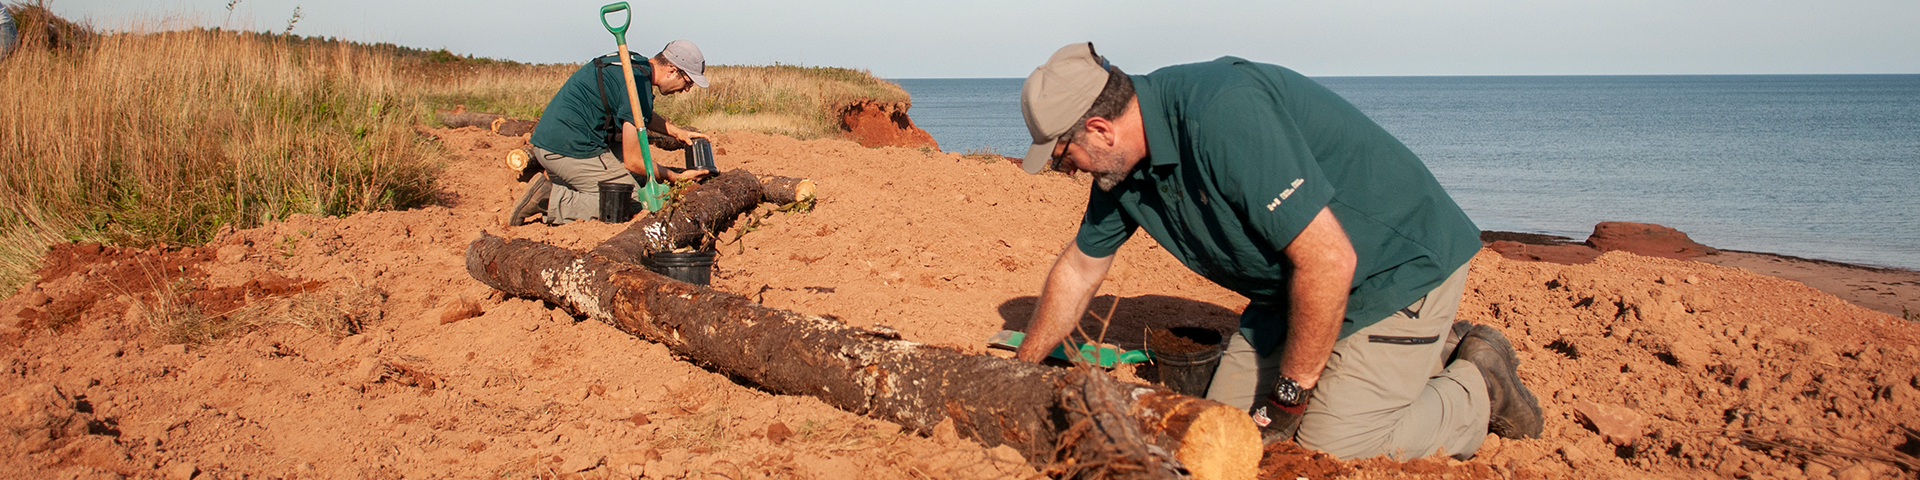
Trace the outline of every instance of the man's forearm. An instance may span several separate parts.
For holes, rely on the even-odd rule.
[[[671,137],[678,139],[684,137],[677,126],[673,124],[670,119],[656,113],[649,120],[647,124],[649,130]]]
[[[1051,269],[1021,346],[1016,353],[1016,359],[1038,363],[1056,346],[1071,334],[1111,265],[1114,256],[1092,258],[1077,250],[1077,243],[1070,243]]]
[[[1289,285],[1289,325],[1281,361],[1281,374],[1307,388],[1315,387],[1337,340],[1345,310],[1356,261],[1350,241],[1329,209],[1324,208],[1284,251],[1295,266]]]
[[[1311,388],[1316,385],[1337,340],[1344,314],[1347,297],[1347,286],[1351,278],[1350,273],[1342,280],[1331,275],[1295,273],[1290,289],[1289,325],[1281,361],[1281,374],[1297,382],[1304,388]]]

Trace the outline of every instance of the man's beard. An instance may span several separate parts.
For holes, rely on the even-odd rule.
[[[1089,145],[1082,145],[1090,158],[1091,168],[1085,169],[1093,178],[1097,187],[1104,191],[1109,191],[1121,182],[1125,180],[1130,172],[1124,167],[1125,163],[1122,153],[1117,149],[1095,148]]]

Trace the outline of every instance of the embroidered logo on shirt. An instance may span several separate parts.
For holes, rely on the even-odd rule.
[[[1304,179],[1296,179],[1291,183],[1290,187],[1282,192],[1271,202],[1266,207],[1268,211],[1273,211],[1282,204],[1283,200],[1288,198],[1304,183]]]

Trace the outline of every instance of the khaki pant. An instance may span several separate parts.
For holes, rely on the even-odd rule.
[[[545,223],[557,225],[598,217],[600,212],[598,184],[602,182],[615,182],[635,185],[636,200],[639,192],[638,182],[619,158],[609,151],[593,158],[574,158],[533,147],[534,157],[546,171],[553,186],[544,218]]]
[[[1295,438],[1303,446],[1323,450],[1344,460],[1385,455],[1402,460],[1442,453],[1464,457],[1477,450],[1486,435],[1490,404],[1483,378],[1473,363],[1462,361],[1446,362],[1449,334],[1463,291],[1468,268],[1463,265],[1424,298],[1387,318],[1336,342]],[[1251,407],[1255,395],[1271,391],[1279,375],[1282,348],[1274,347],[1266,356],[1259,355],[1243,334],[1232,334],[1207,398],[1244,409]],[[1242,328],[1284,326],[1285,311],[1251,304],[1242,318]]]

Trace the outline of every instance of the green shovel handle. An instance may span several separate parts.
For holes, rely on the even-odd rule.
[[[628,2],[617,2],[601,7],[600,12],[602,21],[607,30],[615,36],[618,44],[623,45],[627,43],[624,36],[631,22],[632,14]],[[621,25],[617,27],[613,26],[607,19],[607,15],[615,12],[626,11],[627,14]]]

